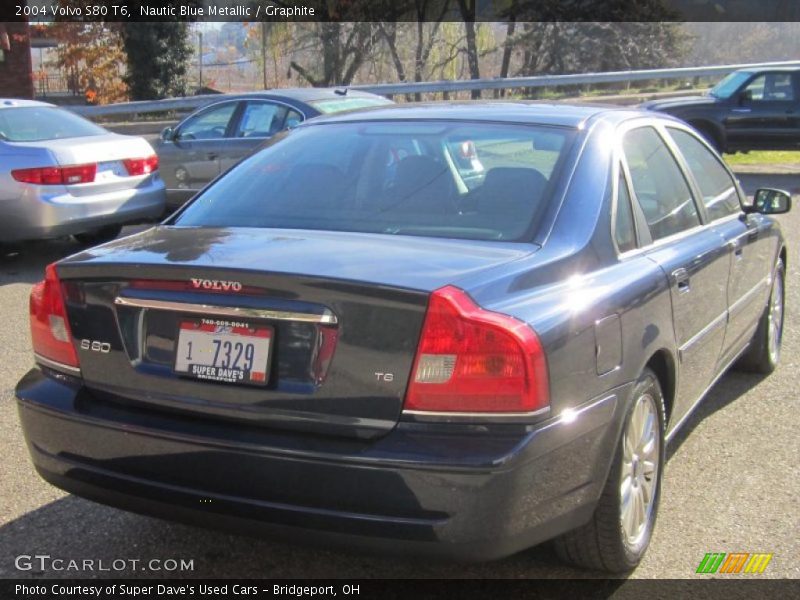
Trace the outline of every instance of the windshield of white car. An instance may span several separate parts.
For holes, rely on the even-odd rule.
[[[10,142],[31,142],[80,137],[102,135],[108,132],[104,129],[69,111],[47,106],[29,106],[23,107],[7,108],[0,110],[0,135]]]
[[[726,99],[731,97],[747,79],[751,77],[752,73],[746,72],[733,72],[726,76],[711,89],[708,93],[710,96],[721,99]]]
[[[325,124],[297,129],[243,162],[205,189],[174,222],[178,226],[223,227],[251,227],[343,231],[483,240],[528,241],[550,197],[576,130],[550,126],[441,121],[375,121]]]

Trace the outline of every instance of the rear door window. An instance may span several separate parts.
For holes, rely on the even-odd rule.
[[[694,136],[686,131],[674,128],[667,128],[687,163],[703,196],[703,202],[710,220],[714,220],[734,214],[738,214],[741,210],[738,194],[734,180],[729,173],[720,163],[719,159],[702,143]]]
[[[767,73],[755,77],[747,86],[745,90],[749,95],[751,100],[761,102],[780,102],[793,101],[795,97],[790,73]]]
[[[623,147],[631,178],[632,187],[636,198],[643,212],[653,240],[661,239],[700,225],[700,218],[689,187],[678,164],[663,140],[653,127],[641,127],[627,132],[623,139]]]
[[[293,110],[289,110],[285,120],[284,129],[291,129],[297,126],[304,120],[304,116],[297,111]]]
[[[234,137],[267,138],[274,135],[283,129],[284,124],[288,110],[285,106],[270,102],[262,101],[250,101],[245,104]]]

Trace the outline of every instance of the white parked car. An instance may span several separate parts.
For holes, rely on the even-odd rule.
[[[157,219],[165,210],[165,186],[158,173],[158,158],[148,142],[140,137],[115,134],[71,112],[46,103],[27,100],[0,99],[0,240],[5,242],[66,236],[71,235],[85,244],[99,243],[116,237],[124,224]]]

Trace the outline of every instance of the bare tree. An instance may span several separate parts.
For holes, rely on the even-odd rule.
[[[479,79],[480,75],[478,49],[475,22],[475,0],[457,0],[458,7],[461,14],[465,29],[467,61],[469,69],[469,74],[471,79]],[[480,98],[480,90],[472,90],[471,97],[474,99]]]
[[[512,53],[514,48],[514,36],[516,28],[516,18],[513,13],[512,13],[506,25],[506,37],[503,44],[503,51],[499,77],[501,78],[505,78],[509,76],[509,72]],[[504,97],[506,90],[504,89],[498,89],[496,92],[495,97]]]
[[[316,47],[316,52],[307,53],[308,64],[304,65],[297,59],[290,62],[291,69],[313,86],[323,86],[350,85],[359,69],[370,56],[377,40],[378,28],[369,22],[337,22],[324,21],[305,24],[303,28],[307,30],[305,41],[311,41]],[[319,59],[321,53],[321,63]]]

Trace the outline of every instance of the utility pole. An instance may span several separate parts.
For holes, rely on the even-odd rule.
[[[199,88],[202,89],[203,85],[203,34],[201,30],[198,31],[199,43]]]

